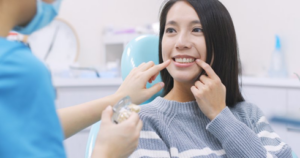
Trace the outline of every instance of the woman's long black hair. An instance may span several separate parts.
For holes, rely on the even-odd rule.
[[[226,88],[226,102],[227,106],[232,107],[239,102],[244,101],[244,99],[239,88],[238,77],[240,70],[240,64],[239,60],[238,47],[235,30],[231,17],[229,13],[222,3],[217,0],[170,0],[166,2],[161,11],[160,18],[159,50],[159,62],[162,63],[163,62],[162,55],[162,39],[165,31],[165,27],[167,14],[170,9],[175,3],[179,1],[183,1],[189,3],[196,11],[201,22],[204,35],[206,43],[207,53],[207,57],[206,62],[211,63],[213,57],[212,68],[219,77]],[[172,77],[165,68],[161,73],[162,80],[165,84],[163,96],[167,95],[173,87],[174,82]]]

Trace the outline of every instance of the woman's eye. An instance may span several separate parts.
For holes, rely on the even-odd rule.
[[[193,32],[202,32],[202,29],[200,28],[195,28],[194,27]]]
[[[171,28],[167,28],[166,31],[166,33],[175,33],[176,32],[175,29]]]

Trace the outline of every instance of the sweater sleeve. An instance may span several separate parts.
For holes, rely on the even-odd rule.
[[[140,133],[139,143],[137,149],[131,154],[130,158],[142,157],[161,158],[171,158],[170,154],[169,149],[165,142],[163,140],[158,128],[160,127],[159,122],[154,115],[147,112],[140,111],[142,112],[139,113],[140,117],[140,118],[143,122],[143,127]]]
[[[251,128],[236,118],[229,109],[227,106],[218,116],[207,125],[207,130],[217,138],[221,143],[228,157],[244,157],[267,158],[275,158],[279,157],[291,158],[292,156],[291,148],[286,144],[280,140],[279,136],[275,133],[271,127],[267,122],[263,114],[258,108],[254,107],[255,110],[252,110],[250,118],[251,118]]]

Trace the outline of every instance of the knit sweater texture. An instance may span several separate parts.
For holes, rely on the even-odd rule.
[[[200,109],[196,101],[187,102],[183,103],[174,101],[167,100],[161,97],[158,97],[150,103],[142,106],[139,114],[143,124],[143,128],[140,134],[139,144],[137,148],[129,158],[141,157],[146,158],[228,158],[292,158],[292,153],[291,148],[281,140],[271,127],[263,113],[257,106],[247,102],[241,102],[237,104],[232,108],[227,107],[213,120],[208,119]]]

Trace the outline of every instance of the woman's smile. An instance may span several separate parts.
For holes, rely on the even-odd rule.
[[[197,58],[191,56],[185,55],[179,55],[175,56],[172,58],[176,67],[180,67],[182,68],[189,67],[195,64],[195,61]]]

